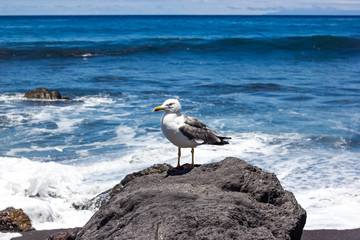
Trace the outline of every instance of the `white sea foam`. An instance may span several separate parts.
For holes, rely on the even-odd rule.
[[[4,233],[0,232],[0,240],[9,240],[16,237],[20,237],[23,236],[19,233]]]
[[[69,137],[63,142],[52,145],[35,144],[8,149],[4,157],[0,157],[0,210],[11,206],[23,209],[30,217],[35,227],[40,229],[82,226],[94,212],[76,210],[72,207],[72,203],[81,203],[110,188],[121,180],[126,174],[143,169],[156,163],[169,163],[175,166],[177,162],[177,148],[167,141],[158,128],[148,127],[147,130],[138,126],[143,122],[134,122],[130,127],[124,119],[130,114],[123,108],[125,104],[110,97],[101,95],[78,98],[74,104],[64,105],[28,106],[25,114],[13,106],[3,114],[8,120],[8,126],[21,126],[21,135],[28,136],[43,134],[54,136],[66,133]],[[222,135],[231,136],[230,144],[223,146],[199,146],[195,151],[195,164],[202,164],[221,160],[228,156],[238,157],[267,171],[273,172],[277,175],[285,189],[294,192],[298,201],[307,211],[307,229],[328,228],[340,229],[358,227],[360,203],[359,174],[358,161],[360,154],[347,149],[346,142],[340,139],[335,143],[333,148],[315,147],[310,136],[292,133],[232,132],[218,132]],[[112,134],[111,138],[85,142],[70,142],[75,130],[86,120],[86,115],[93,119],[120,122],[111,129],[105,129],[97,132],[98,136]],[[39,162],[18,156],[25,153],[40,152],[64,154],[73,151],[73,158],[56,163],[51,159],[41,159],[51,162]],[[12,102],[28,101],[18,94],[0,95],[0,101]],[[191,157],[189,149],[182,149],[181,163],[190,163]],[[225,126],[221,120],[207,121],[210,127],[220,130]],[[52,127],[44,128],[41,123],[52,122]],[[109,106],[118,108],[114,114]],[[99,149],[102,154],[92,154]],[[30,123],[29,129],[22,126]]]
[[[86,107],[91,107],[106,104],[111,104],[115,103],[115,100],[107,96],[93,95],[95,96],[86,96],[78,98],[76,100],[85,102],[84,103],[85,108]]]
[[[307,212],[308,216],[306,226],[307,229],[321,229],[325,228],[334,229],[346,229],[359,228],[360,212],[360,192],[358,186],[360,186],[360,181],[356,181],[353,186],[338,188],[316,188],[311,190],[295,192],[294,193],[298,201]]]
[[[0,94],[0,101],[6,103],[11,103],[23,101],[36,102],[67,102],[70,100],[64,99],[37,99],[25,98],[23,93],[13,92],[15,93],[8,93]],[[78,97],[72,100],[74,102],[81,102],[85,103],[85,106],[93,106],[105,104],[112,104],[116,101],[107,95],[87,95],[89,96]]]
[[[134,129],[127,126],[119,126],[116,131],[120,139],[132,149],[112,159],[72,166],[52,162],[44,163],[36,162],[21,158],[13,158],[1,157],[0,162],[2,171],[0,175],[1,190],[0,209],[12,206],[23,209],[29,215],[37,229],[82,226],[91,215],[91,211],[80,211],[73,208],[72,203],[84,202],[97,194],[110,188],[117,183],[128,173],[142,169],[156,163],[169,163],[176,166],[177,158],[177,148],[166,141],[159,132],[152,132],[139,137],[134,136]],[[200,164],[221,160],[228,156],[235,156],[243,159],[268,171],[275,172],[286,189],[294,192],[300,204],[307,210],[308,217],[306,229],[323,228],[334,228],[338,229],[356,227],[360,214],[357,210],[360,203],[359,180],[354,181],[355,172],[345,166],[339,166],[341,171],[346,173],[342,179],[337,179],[327,172],[335,170],[326,162],[335,160],[334,153],[326,155],[323,151],[317,152],[313,149],[311,154],[304,153],[296,144],[307,138],[297,134],[266,134],[254,132],[250,133],[226,133],[222,134],[232,136],[231,144],[223,146],[201,146],[195,149],[195,163]],[[189,149],[183,149],[181,163],[191,162],[191,157]],[[340,157],[351,158],[344,153]],[[293,148],[288,145],[296,143]]]
[[[24,94],[20,93],[3,93],[5,94],[0,94],[0,101],[7,103],[16,101],[20,101],[24,99]]]
[[[75,167],[58,164],[53,162],[45,163],[31,161],[24,158],[0,157],[0,190],[1,194],[0,199],[0,209],[4,209],[10,206],[17,208],[22,208],[30,218],[35,229],[43,229],[63,227],[71,227],[82,226],[90,217],[92,213],[88,211],[81,212],[77,211],[72,207],[72,203],[76,201],[82,201],[93,195],[96,192],[86,192],[82,187],[82,176],[77,172]]]

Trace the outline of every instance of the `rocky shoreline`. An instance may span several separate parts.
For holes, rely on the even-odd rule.
[[[322,230],[304,230],[302,235],[301,240],[337,240],[341,239],[344,240],[359,240],[360,232],[360,228],[356,229],[340,230],[320,229]],[[57,239],[62,240],[65,238],[59,238],[60,236],[64,236],[64,232],[66,232],[71,229],[54,229],[52,230],[42,230],[38,231],[36,230],[22,233],[22,237],[13,238],[13,240],[53,240]],[[67,238],[67,240],[71,240],[76,238]]]
[[[57,240],[66,239],[199,239],[285,239],[303,240],[340,239],[358,240],[360,229],[348,230],[318,230],[302,231],[306,221],[306,213],[297,202],[293,194],[283,189],[279,181],[274,174],[268,173],[237,158],[229,157],[219,162],[188,168],[182,167],[181,171],[174,171],[169,164],[158,164],[138,172],[128,175],[110,191],[102,195],[103,199],[93,198],[97,203],[101,202],[101,207],[82,228],[22,232],[22,237],[13,238],[22,240],[41,239]]]

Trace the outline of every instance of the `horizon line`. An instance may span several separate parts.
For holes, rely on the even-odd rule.
[[[316,16],[327,17],[348,17],[346,16],[353,17],[360,17],[360,14],[320,14],[322,13],[316,14],[277,14],[271,13],[273,14],[7,14],[1,15],[0,13],[0,17],[11,17],[32,16],[36,17],[37,16],[245,16],[243,17],[250,16],[270,16],[274,17],[278,16],[287,17],[285,16],[293,17],[297,17],[295,16],[302,17]]]

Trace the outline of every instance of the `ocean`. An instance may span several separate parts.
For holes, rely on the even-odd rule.
[[[158,163],[168,163],[175,166],[177,161],[177,148],[167,141],[160,131],[161,113],[151,111],[169,98],[177,98],[181,102],[183,113],[197,118],[222,135],[232,137],[229,146],[199,146],[195,151],[195,164],[219,161],[228,156],[238,157],[265,170],[276,174],[284,188],[294,193],[298,201],[307,212],[306,229],[343,229],[360,227],[360,17],[338,16],[19,16],[2,16],[0,22],[0,210],[9,207],[22,208],[30,217],[35,229],[65,228],[83,226],[96,209],[76,210],[73,205],[83,203],[115,185],[127,174]],[[24,92],[43,86],[58,91],[72,100],[31,100],[24,98]],[[183,148],[181,164],[192,161],[190,151]]]

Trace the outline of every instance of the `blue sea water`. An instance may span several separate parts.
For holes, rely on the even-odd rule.
[[[23,208],[30,216],[36,228],[70,227],[83,225],[95,210],[81,211],[74,209],[72,204],[86,201],[111,187],[129,173],[157,163],[169,163],[175,165],[177,160],[177,149],[162,136],[159,120],[162,115],[151,110],[169,98],[179,98],[184,114],[196,117],[223,135],[232,137],[231,144],[224,146],[200,146],[195,151],[195,163],[205,163],[221,160],[228,155],[238,157],[267,171],[276,173],[285,189],[293,192],[301,205],[308,211],[307,228],[360,228],[360,17],[330,16],[49,16],[14,17],[0,17],[0,209],[12,206]],[[24,99],[24,92],[39,87],[44,87],[60,91],[62,95],[71,97],[71,101],[39,101]],[[190,153],[184,149],[181,163],[190,162]]]

